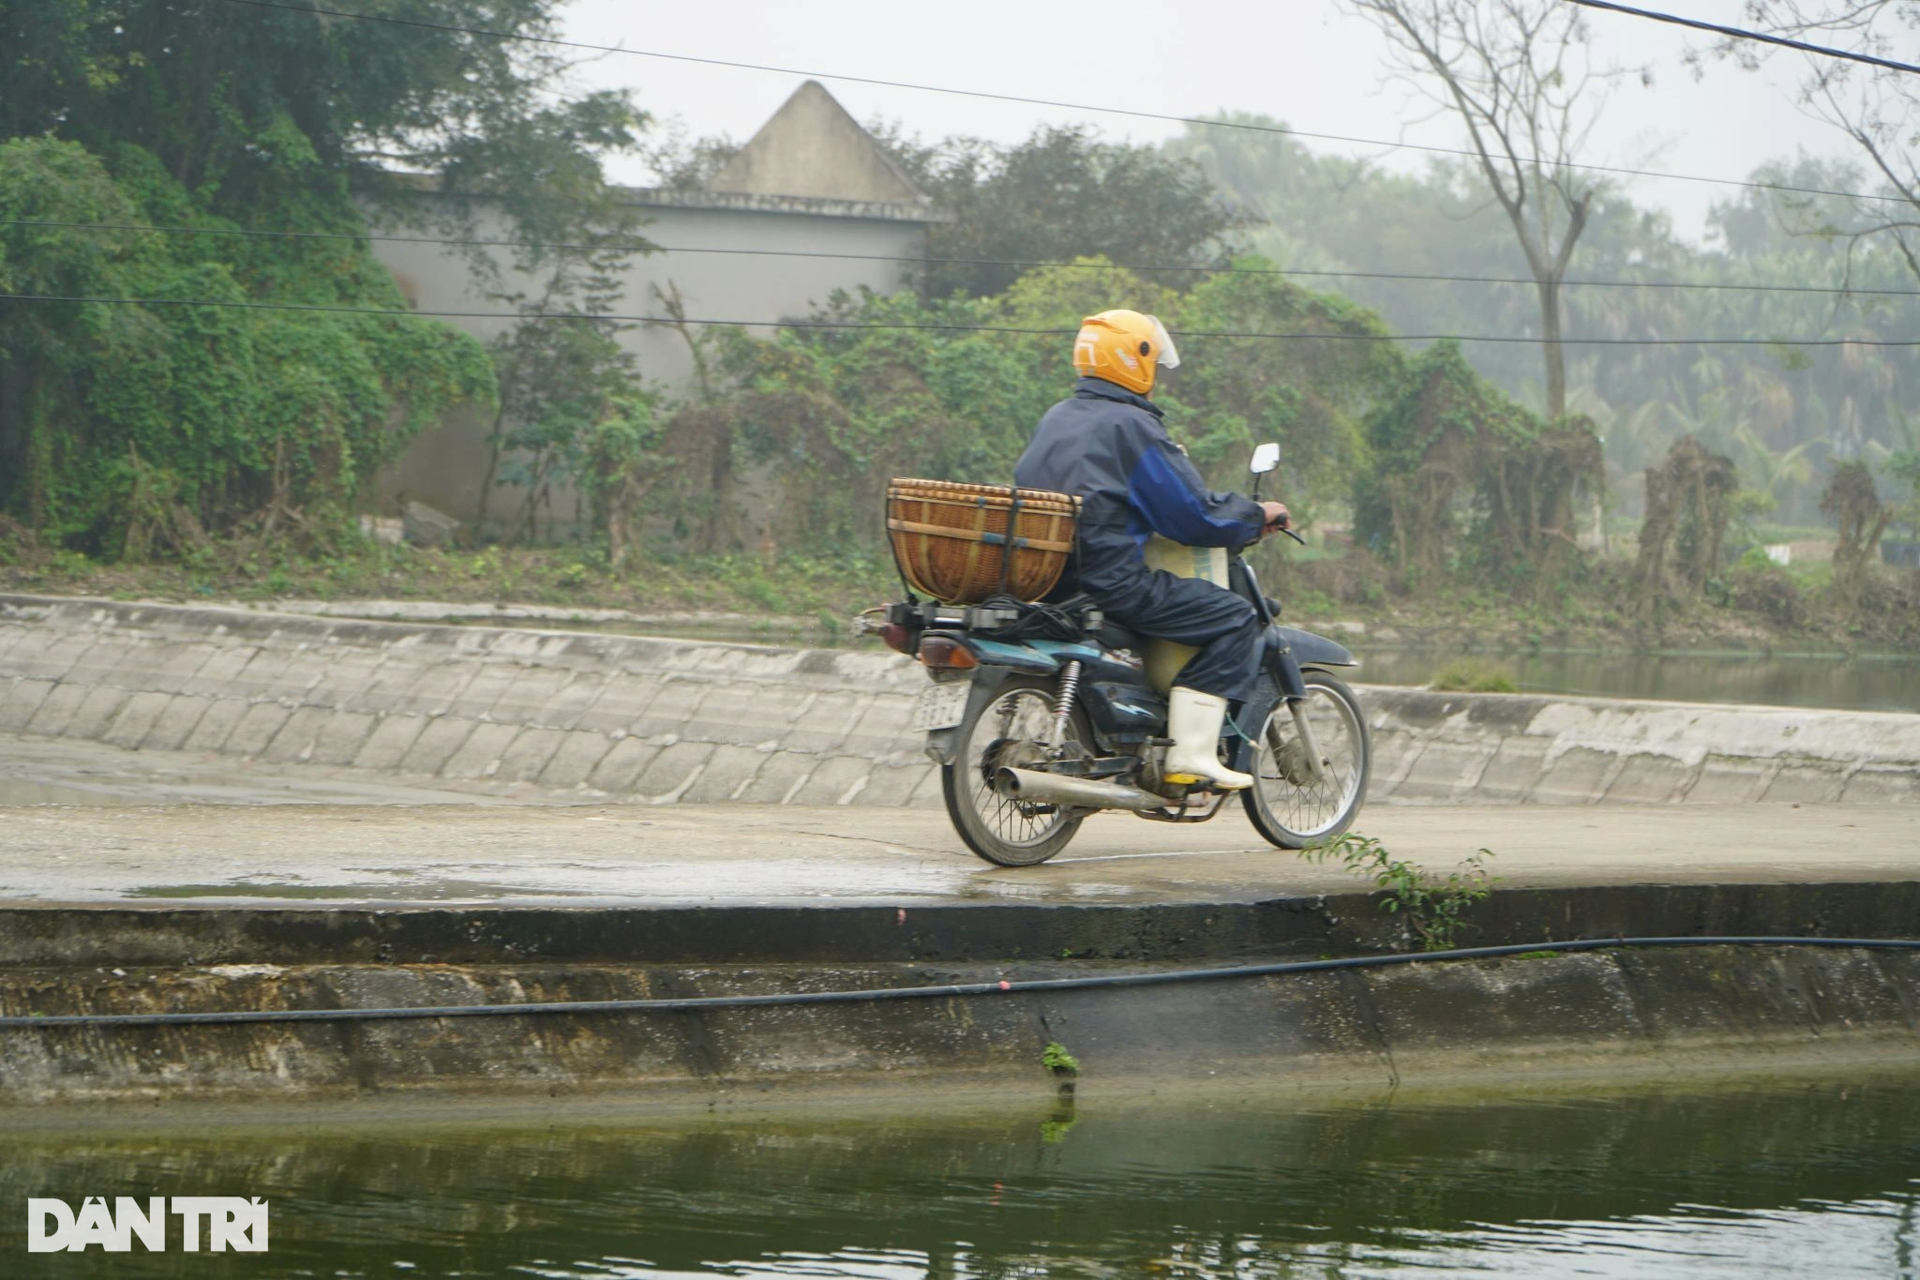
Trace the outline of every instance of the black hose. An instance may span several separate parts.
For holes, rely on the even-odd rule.
[[[137,1027],[200,1024],[282,1023],[601,1013],[668,1013],[1142,986],[1431,962],[1492,958],[1544,952],[1576,952],[1623,948],[1707,946],[1793,946],[1849,949],[1920,950],[1920,940],[1763,936],[1684,936],[1592,939],[1527,943],[1415,953],[1397,953],[1210,968],[860,990],[655,999],[564,1001],[484,1005],[25,1016],[0,1017],[0,1029],[67,1027]]]

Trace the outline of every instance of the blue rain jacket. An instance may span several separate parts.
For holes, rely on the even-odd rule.
[[[1099,599],[1116,600],[1136,595],[1149,575],[1143,548],[1153,532],[1187,546],[1236,547],[1251,543],[1260,533],[1264,514],[1259,504],[1242,495],[1209,491],[1188,457],[1172,441],[1162,422],[1162,411],[1148,399],[1102,379],[1086,377],[1077,381],[1074,396],[1053,406],[1041,420],[1014,473],[1017,486],[1075,494],[1085,500],[1079,523],[1080,559],[1077,586]]]

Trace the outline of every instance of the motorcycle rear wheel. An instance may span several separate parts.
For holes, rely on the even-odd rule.
[[[1004,682],[976,716],[963,723],[957,736],[954,763],[942,767],[943,798],[955,831],[970,850],[983,859],[1000,866],[1032,866],[1048,860],[1071,842],[1087,811],[1026,804],[1003,797],[992,788],[992,771],[1016,758],[1039,759],[1053,718],[1055,693],[1052,681],[1016,676]],[[1092,741],[1082,709],[1074,707],[1065,739],[1070,752]]]
[[[1370,732],[1356,697],[1347,685],[1322,671],[1310,670],[1302,674],[1307,690],[1306,711],[1323,756],[1328,758],[1331,776],[1324,782],[1305,777],[1296,783],[1288,774],[1300,777],[1305,758],[1299,756],[1300,742],[1291,711],[1284,701],[1277,703],[1259,732],[1253,763],[1254,785],[1243,793],[1243,803],[1253,826],[1267,841],[1283,849],[1296,850],[1325,845],[1349,829],[1363,803],[1370,772]]]

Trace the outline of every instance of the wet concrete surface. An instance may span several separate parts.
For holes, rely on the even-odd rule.
[[[396,1007],[856,990],[1402,950],[1415,945],[1355,874],[1265,846],[1237,808],[1192,827],[1097,815],[1062,856],[1039,868],[996,869],[966,853],[940,812],[914,808],[660,805],[428,790],[312,771],[50,741],[0,740],[0,1011],[44,1013]],[[1066,1035],[1099,1090],[1242,1081],[1290,1086],[1707,1071],[1738,1063],[1829,1067],[1914,1058],[1917,959],[1907,954],[1694,948],[1110,989],[681,1015],[416,1019],[343,1034],[330,1023],[262,1023],[207,1031],[52,1029],[0,1043],[0,1121],[121,1102],[235,1104],[244,1100],[637,1095],[691,1106],[815,1106],[823,1091],[998,1089],[1007,1097],[1051,1095],[1059,1082],[1036,1066],[1047,1043]],[[1920,900],[1920,805],[1385,806],[1363,813],[1358,830],[1437,873],[1484,847],[1500,882],[1469,924],[1473,944],[1634,935],[1906,936]]]
[[[570,906],[734,904],[1250,902],[1364,888],[1353,873],[1265,845],[1234,803],[1210,823],[1174,826],[1115,813],[1094,816],[1064,853],[1039,868],[994,868],[966,852],[940,811],[914,808],[624,804],[516,787],[475,790],[390,784],[356,773],[0,734],[0,903],[461,904]],[[1920,805],[1686,805],[1377,806],[1363,813],[1356,830],[1379,838],[1393,854],[1441,872],[1483,847],[1501,887],[1920,880]]]
[[[937,811],[765,806],[555,806],[330,804],[240,807],[205,804],[0,807],[0,901],[14,904],[163,901],[244,904],[537,904],[547,906],[742,904],[1255,902],[1285,896],[1353,891],[1362,884],[1352,873],[1265,846],[1237,810],[1198,826],[1171,826],[1120,815],[1096,815],[1064,853],[1040,868],[995,868],[967,854]],[[1748,806],[1388,808],[1363,813],[1358,830],[1381,839],[1394,854],[1441,872],[1483,846],[1502,887],[1920,880],[1920,809],[1913,806]]]
[[[233,806],[292,804],[411,805],[541,801],[546,797],[532,788],[482,784],[417,786],[384,781],[371,772],[239,759],[214,753],[131,751],[100,743],[0,733],[0,807],[44,805],[111,806],[146,803]]]

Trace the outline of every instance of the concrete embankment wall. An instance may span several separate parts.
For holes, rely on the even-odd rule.
[[[0,1122],[32,1121],[47,1104],[601,1096],[626,1090],[659,1105],[805,1101],[822,1091],[990,1090],[1003,1099],[1045,1093],[1061,1083],[1040,1065],[1045,1045],[1057,1041],[1080,1060],[1082,1090],[1467,1083],[1483,1089],[1517,1077],[1633,1076],[1920,1062],[1920,953],[1715,946],[1528,957],[1218,979],[1191,983],[682,1012],[583,1013],[207,1026],[25,1028],[0,1036]],[[38,1015],[425,1006],[818,992],[1106,974],[1373,950],[1404,938],[1374,898],[1360,894],[1262,903],[1113,907],[888,907],[642,910],[45,908],[0,910],[0,1010]],[[1571,934],[1894,933],[1920,909],[1920,883],[1500,891],[1475,915],[1472,942],[1528,941]]]
[[[146,750],[204,752],[420,778],[479,788],[589,791],[644,801],[902,805],[938,803],[938,780],[905,722],[925,676],[908,660],[884,651],[811,651],[594,634],[348,621],[223,609],[0,595],[0,732],[69,737]],[[1371,688],[1362,691],[1376,740],[1372,799],[1419,802],[1920,801],[1920,716]]]

